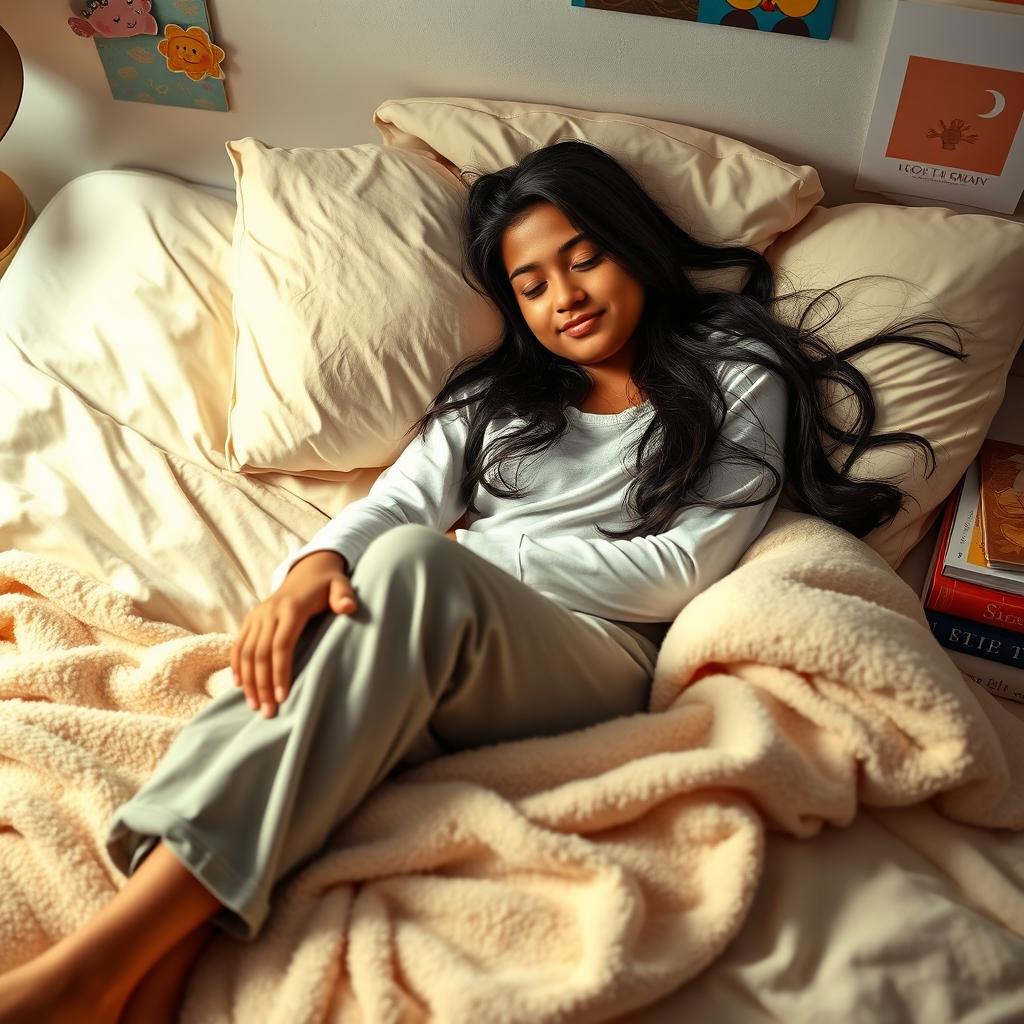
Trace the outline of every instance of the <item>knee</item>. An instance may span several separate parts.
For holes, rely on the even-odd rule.
[[[393,527],[372,541],[358,562],[357,569],[370,569],[374,575],[381,573],[389,575],[396,569],[427,563],[440,562],[451,556],[452,543],[445,534],[425,525],[413,523]]]

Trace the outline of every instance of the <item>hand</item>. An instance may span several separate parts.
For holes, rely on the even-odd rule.
[[[277,705],[286,699],[291,681],[291,663],[296,642],[311,617],[328,609],[337,613],[354,614],[358,605],[347,573],[348,563],[338,552],[323,550],[306,555],[292,566],[279,588],[247,615],[232,647],[231,662],[235,683],[242,687],[250,707],[256,710],[262,706],[264,717],[273,717]]]
[[[466,512],[464,513],[460,519],[446,532],[446,536],[457,543],[457,539],[455,533],[456,529],[465,529],[468,525]]]

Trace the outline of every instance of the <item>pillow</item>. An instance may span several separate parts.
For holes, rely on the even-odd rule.
[[[223,452],[227,428],[225,397],[230,390],[233,337],[230,273],[234,203],[179,179],[152,171],[98,170],[79,176],[63,186],[43,208],[0,282],[0,331],[33,365],[74,390],[90,405],[135,430],[162,449],[219,469],[225,468]]]
[[[446,371],[459,359],[499,340],[502,324],[497,310],[462,279],[460,225],[466,187],[433,159],[373,143],[337,149],[274,148],[248,137],[225,145],[234,169],[238,205],[233,236],[235,352],[225,455],[231,469],[323,475],[391,464],[410,440],[406,433],[438,391]]]
[[[254,473],[274,470],[326,479],[360,468],[389,466],[408,442],[407,431],[436,394],[446,371],[462,357],[497,342],[502,328],[497,311],[462,280],[460,221],[466,188],[456,172],[469,164],[486,172],[513,163],[526,153],[561,137],[588,137],[624,160],[681,223],[701,238],[764,249],[776,236],[803,218],[824,193],[814,168],[793,166],[727,137],[668,122],[542,105],[471,100],[417,100],[385,102],[373,115],[386,144],[330,149],[277,149],[250,138],[226,144],[235,172],[238,206],[234,236],[234,310],[237,332],[225,458],[230,468]],[[720,286],[739,274],[718,270]]]
[[[761,252],[781,233],[800,222],[824,195],[816,169],[805,165],[796,166],[727,136],[676,123],[620,113],[597,112],[545,104],[464,98],[414,98],[385,101],[372,117],[386,145],[429,156],[456,173],[469,169],[491,172],[514,163],[536,149],[570,137],[594,143],[624,164],[673,220],[704,244],[747,246]]]
[[[937,466],[931,478],[924,478],[930,462],[917,446],[896,445],[880,447],[863,454],[853,466],[854,478],[889,478],[921,504],[910,501],[896,519],[863,538],[895,569],[931,527],[942,503],[976,455],[1003,398],[1007,377],[1024,333],[1024,305],[1020,285],[1024,277],[1024,224],[989,215],[955,213],[945,208],[856,203],[830,208],[818,207],[768,249],[765,254],[779,275],[778,292],[794,288],[821,289],[862,274],[892,274],[898,281],[867,280],[839,290],[845,309],[820,333],[838,348],[887,328],[896,319],[937,316],[959,326],[968,358],[963,362],[919,346],[894,342],[850,358],[871,384],[878,415],[873,432],[909,431],[924,437],[933,444]],[[849,430],[856,405],[839,389],[834,389],[833,418]],[[957,348],[956,339],[947,328],[927,327],[912,332]],[[794,322],[807,299],[786,303],[779,312]],[[833,452],[831,463],[838,469],[851,449],[847,444]],[[814,311],[809,324],[816,325],[835,308],[830,304]]]

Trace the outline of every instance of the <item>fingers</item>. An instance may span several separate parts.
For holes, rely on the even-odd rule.
[[[253,671],[253,663],[255,655],[255,641],[258,636],[258,618],[254,611],[249,613],[240,630],[232,651],[232,663],[236,684],[241,686],[248,705],[254,710],[258,709],[259,705],[256,699]]]
[[[272,688],[273,681],[272,677],[271,650],[275,631],[276,615],[265,615],[261,618],[259,635],[255,648],[254,669],[256,698],[265,717],[271,717],[275,709],[275,704]]]
[[[241,664],[242,656],[241,652],[248,620],[248,616],[240,628],[231,649],[231,667],[233,679],[236,686],[242,686]]]
[[[284,702],[291,689],[294,652],[303,629],[309,617],[308,610],[303,612],[304,605],[285,600],[264,603],[251,611],[239,631],[231,650],[231,666],[235,684],[240,687],[250,708],[268,718],[274,716],[278,705]],[[353,591],[346,578],[342,583],[335,581],[331,594],[330,607],[337,614],[355,615],[358,605]]]
[[[332,583],[331,596],[331,609],[337,613],[353,614],[356,609],[356,602],[354,593],[346,577],[340,576]]]
[[[274,703],[270,682],[270,646],[273,636],[273,625],[278,616],[265,614],[262,606],[250,612],[241,629],[232,648],[232,669],[236,685],[240,685],[249,707],[255,711],[262,709],[265,718],[273,713]],[[270,640],[263,639],[269,635]]]
[[[277,704],[283,703],[287,696],[291,679],[291,671],[292,655],[296,644],[297,636],[301,629],[296,629],[298,618],[291,606],[285,606],[278,617],[271,647],[271,678],[273,690],[273,698]]]

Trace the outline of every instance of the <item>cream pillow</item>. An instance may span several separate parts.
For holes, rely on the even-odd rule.
[[[390,465],[408,441],[407,431],[439,389],[446,370],[463,357],[497,342],[502,328],[497,311],[461,280],[461,218],[466,188],[457,172],[470,165],[486,172],[516,162],[523,154],[562,137],[587,137],[624,161],[678,221],[702,239],[763,249],[782,232],[803,218],[823,194],[815,169],[793,166],[727,137],[664,121],[539,105],[470,100],[409,100],[384,103],[373,115],[386,143],[334,149],[276,149],[250,138],[226,144],[235,172],[238,207],[234,236],[234,310],[237,334],[225,456],[230,468],[252,472],[280,471],[331,480],[350,470]]]
[[[851,361],[871,383],[878,415],[873,432],[909,431],[923,436],[934,445],[937,467],[930,479],[924,477],[930,464],[917,447],[885,446],[864,453],[855,464],[855,478],[889,478],[916,499],[894,521],[863,538],[895,568],[933,524],[938,508],[975,456],[1002,401],[1008,374],[1024,333],[1024,225],[995,216],[956,213],[944,208],[857,203],[830,208],[818,207],[767,250],[766,256],[780,275],[779,293],[791,287],[821,289],[862,274],[889,274],[910,284],[879,280],[862,281],[839,290],[845,309],[822,333],[839,348],[884,329],[894,320],[910,317],[939,317],[960,325],[967,359],[962,362],[920,346],[896,343],[853,356]],[[837,388],[832,412],[844,427],[850,427],[855,406]],[[947,329],[930,327],[912,332],[956,347],[956,339]],[[831,460],[838,469],[850,450],[848,444],[837,449]],[[819,324],[834,308],[829,304],[816,311],[810,323]],[[790,317],[805,304],[788,303],[782,314]]]
[[[460,275],[460,222],[466,188],[438,163],[419,154],[368,144],[338,149],[272,148],[248,137],[226,145],[236,176],[237,211],[234,230],[234,314],[237,334],[225,456],[231,469],[323,475],[391,464],[410,439],[405,434],[436,394],[451,363],[498,340],[502,324],[495,308],[470,288]]]
[[[490,172],[512,164],[534,150],[570,137],[594,143],[627,166],[666,213],[699,241],[717,245],[744,245],[762,252],[778,235],[800,222],[824,195],[816,170],[808,165],[796,166],[727,136],[672,122],[619,113],[598,112],[546,104],[464,98],[410,98],[383,102],[372,117],[386,145],[429,156],[456,173],[469,169]]]

